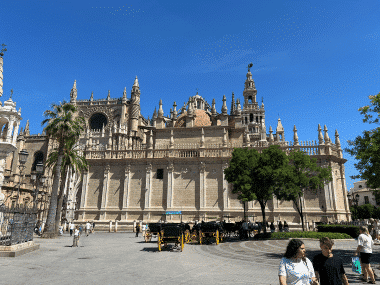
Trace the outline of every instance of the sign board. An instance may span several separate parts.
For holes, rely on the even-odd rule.
[[[182,211],[166,211],[165,215],[182,215]]]

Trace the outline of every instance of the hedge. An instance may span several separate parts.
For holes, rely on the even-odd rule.
[[[325,224],[323,225],[319,225],[317,226],[318,232],[325,232],[344,233],[349,235],[353,238],[357,238],[359,235],[359,226],[351,225],[329,225]]]
[[[328,232],[305,232],[300,231],[296,232],[282,232],[268,233],[266,234],[262,233],[255,235],[254,239],[279,239],[300,238],[310,238],[319,239],[325,237],[327,237],[331,239],[349,239],[353,238],[349,235],[344,233]]]

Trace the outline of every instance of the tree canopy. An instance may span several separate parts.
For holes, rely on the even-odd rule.
[[[288,156],[289,162],[289,167],[285,168],[281,178],[279,181],[280,187],[276,187],[275,194],[278,199],[283,200],[292,201],[300,216],[303,230],[304,230],[303,207],[303,198],[306,191],[316,191],[324,188],[325,183],[332,180],[331,167],[326,168],[318,167],[316,162],[316,158],[312,158],[302,151],[291,151]]]
[[[288,165],[288,159],[285,152],[282,151],[279,146],[274,145],[264,149],[260,154],[256,149],[238,148],[234,149],[229,167],[224,170],[226,180],[233,185],[233,193],[238,193],[238,198],[243,202],[255,200],[259,202],[261,208],[264,224],[266,223],[265,214],[265,209],[267,202],[273,198],[273,194],[276,188],[280,186],[278,182],[284,170]]]
[[[358,175],[350,176],[353,180],[359,178],[367,181],[368,187],[372,189],[380,188],[380,127],[377,127],[372,130],[365,130],[362,135],[357,136],[354,141],[349,140],[348,143],[349,147],[345,148],[346,152],[355,157],[358,162],[354,164],[359,173]],[[364,116],[363,122],[371,124],[379,124],[380,112],[380,93],[378,94],[369,96],[370,101],[370,105],[359,108],[360,113]]]

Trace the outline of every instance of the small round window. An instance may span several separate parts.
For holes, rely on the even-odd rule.
[[[93,129],[102,129],[102,128],[104,124],[104,128],[107,124],[107,119],[105,115],[100,113],[95,113],[97,114],[92,115],[90,119],[90,128]]]

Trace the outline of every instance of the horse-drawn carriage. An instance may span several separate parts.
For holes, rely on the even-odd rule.
[[[161,228],[159,233],[157,234],[158,240],[157,242],[158,246],[158,250],[160,251],[162,250],[162,246],[166,247],[170,243],[174,243],[176,248],[180,246],[180,251],[182,252],[184,247],[185,239],[185,228],[184,224],[168,223],[163,223],[159,225],[161,226]]]
[[[193,226],[192,233],[192,237],[196,237],[199,244],[206,243],[210,243],[214,242],[218,245],[219,243],[223,241],[224,234],[224,230],[222,224],[218,222],[202,222]]]

